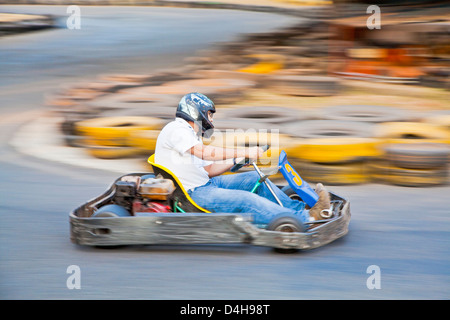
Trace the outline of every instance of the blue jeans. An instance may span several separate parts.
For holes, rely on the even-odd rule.
[[[251,213],[253,217],[253,223],[261,226],[265,226],[275,217],[281,215],[293,215],[297,217],[299,221],[303,223],[309,221],[309,211],[305,210],[305,206],[304,202],[291,199],[273,183],[267,180],[284,207],[280,206],[266,185],[263,183],[258,187],[255,193],[250,192],[253,188],[260,177],[256,171],[253,171],[231,175],[222,175],[211,178],[207,184],[188,191],[192,199],[200,206],[212,212],[223,213]]]

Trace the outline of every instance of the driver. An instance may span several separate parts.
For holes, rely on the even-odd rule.
[[[167,124],[161,131],[158,137],[155,149],[155,162],[164,166],[174,173],[190,196],[198,205],[212,212],[229,213],[253,213],[254,224],[267,226],[273,218],[284,214],[296,216],[301,223],[313,220],[321,220],[320,211],[330,208],[330,201],[328,193],[322,185],[318,184],[316,190],[320,198],[315,206],[309,210],[305,209],[305,203],[297,200],[293,200],[271,182],[267,180],[283,206],[278,204],[266,184],[260,184],[255,193],[251,191],[260,177],[256,171],[227,175],[221,175],[226,172],[235,164],[245,158],[256,160],[265,152],[260,147],[238,148],[222,148],[203,144],[201,137],[210,137],[214,129],[213,120],[213,115],[216,111],[214,103],[205,95],[198,93],[189,93],[182,98],[177,108],[175,120]]]

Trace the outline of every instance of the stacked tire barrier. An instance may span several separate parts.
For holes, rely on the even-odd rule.
[[[278,154],[281,149],[286,150],[293,165],[305,180],[313,182],[320,182],[332,185],[343,185],[379,182],[404,186],[425,186],[442,185],[448,182],[448,165],[450,161],[450,126],[444,114],[439,116],[426,114],[421,117],[414,115],[404,115],[405,110],[384,106],[345,105],[325,107],[318,113],[319,119],[303,119],[300,110],[278,107],[243,107],[225,110],[225,114],[235,120],[226,120],[226,124],[231,126],[233,121],[242,126],[246,123],[256,128],[276,128],[280,132],[279,146],[273,153]],[[265,144],[251,139],[246,141],[246,145]],[[241,140],[250,137],[248,133],[242,133]]]
[[[369,159],[379,156],[379,152],[377,148],[378,141],[371,136],[372,127],[358,122],[329,120],[312,120],[298,123],[293,127],[285,128],[294,137],[301,139],[295,148],[291,148],[291,153],[295,160],[293,164],[301,176],[308,181],[318,182],[320,181],[327,184],[351,184],[368,182],[370,178],[366,164]]]
[[[101,80],[84,85],[79,84],[63,89],[58,93],[47,98],[47,103],[52,106],[53,110],[63,117],[62,128],[67,144],[74,147],[83,147],[93,156],[105,159],[113,159],[138,156],[154,150],[157,134],[162,127],[175,116],[175,108],[179,100],[186,92],[197,91],[206,93],[213,98],[216,102],[221,103],[239,98],[244,91],[254,86],[253,82],[245,80],[221,78],[204,80],[193,78],[187,79],[177,74],[163,73],[145,77],[134,77],[130,75],[105,77]]]
[[[154,149],[156,142],[157,135],[162,127],[163,123],[160,119],[151,117],[137,116],[130,116],[128,117],[104,117],[96,118],[80,121],[75,124],[75,129],[78,135],[83,137],[82,143],[84,148],[92,155],[98,158],[106,159],[117,158],[122,158],[139,155],[149,149]]]
[[[447,114],[425,114],[421,118],[404,116],[404,111],[393,107],[352,105],[324,107],[316,110],[316,118],[307,117],[301,109],[275,106],[245,106],[237,104],[225,108],[219,107],[215,124],[217,133],[204,143],[224,147],[244,147],[267,144],[273,145],[269,152],[259,163],[265,173],[281,177],[276,171],[278,153],[282,150],[286,151],[292,164],[306,181],[325,183],[331,185],[342,185],[378,182],[406,186],[429,186],[446,184],[448,179],[448,168],[450,149],[450,127]],[[86,90],[69,90],[71,99],[61,97],[53,101],[62,104],[56,109],[66,117],[63,126],[68,144],[75,147],[82,147],[92,156],[104,159],[117,159],[129,157],[148,157],[154,150],[159,132],[164,125],[173,118],[178,97],[184,93],[180,79],[172,86],[169,81],[165,86],[137,85],[120,86],[119,90],[95,95],[87,94],[92,88]],[[251,87],[251,82],[247,81],[234,89]],[[173,95],[168,91],[179,87],[180,91]],[[222,93],[225,100],[230,99]]]
[[[406,186],[423,186],[442,185],[448,183],[448,164],[450,161],[450,126],[445,126],[438,123],[428,122],[434,118],[424,117],[423,122],[389,122],[381,124],[377,129],[376,136],[383,142],[382,147],[383,156],[370,164],[374,181],[380,181],[397,185]]]
[[[379,161],[371,163],[372,175],[374,181],[380,181],[403,186],[419,186],[442,185],[447,183],[448,173],[447,175],[449,156],[448,145],[432,143],[418,144],[395,144],[389,145],[384,148],[384,157]]]
[[[321,62],[328,52],[324,40],[330,35],[318,24],[308,23],[270,34],[251,35],[241,41],[229,43],[203,57],[197,57],[183,68],[156,72],[149,75],[105,75],[93,82],[68,86],[48,98],[48,103],[57,114],[63,118],[61,129],[69,146],[83,148],[92,156],[104,159],[118,159],[130,157],[146,159],[153,152],[160,129],[175,117],[176,106],[184,94],[195,91],[203,93],[214,100],[218,109],[214,119],[217,134],[204,143],[225,147],[246,147],[256,145],[271,144],[272,148],[260,162],[264,172],[277,176],[277,158],[282,148],[287,152],[290,162],[306,181],[337,185],[358,184],[376,182],[407,186],[429,186],[446,184],[448,180],[450,136],[450,113],[446,111],[417,114],[393,106],[348,104],[315,107],[313,113],[293,104],[269,104],[253,103],[247,92],[262,94],[269,91],[277,93],[279,97],[331,97],[339,92],[341,84],[336,78],[325,76]]]

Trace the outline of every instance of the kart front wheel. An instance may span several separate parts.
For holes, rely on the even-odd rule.
[[[282,232],[302,232],[305,230],[304,229],[298,220],[292,217],[286,216],[278,218],[270,222],[267,228],[268,230]]]
[[[286,216],[282,216],[284,217],[277,218],[270,222],[267,228],[268,230],[280,232],[303,232],[305,228],[302,225],[298,220],[293,217]],[[297,249],[274,248],[274,251],[280,253],[294,253],[298,251],[298,249]]]

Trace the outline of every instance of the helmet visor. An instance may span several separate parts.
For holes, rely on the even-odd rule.
[[[212,111],[208,111],[206,116],[203,116],[202,123],[202,133],[205,138],[209,138],[213,133],[214,132],[213,117],[213,113]]]

